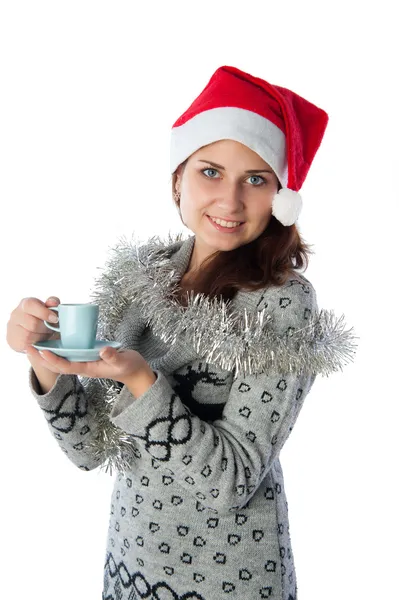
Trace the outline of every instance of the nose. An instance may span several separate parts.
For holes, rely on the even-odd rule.
[[[240,214],[244,206],[244,193],[239,183],[231,182],[225,182],[222,189],[220,190],[220,194],[217,200],[217,207],[221,209],[225,215],[229,214]]]

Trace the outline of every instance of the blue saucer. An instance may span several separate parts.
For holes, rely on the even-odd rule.
[[[107,346],[118,349],[121,347],[121,343],[114,341],[100,340],[96,340],[94,348],[90,349],[80,349],[62,348],[60,339],[56,340],[41,341],[31,345],[38,350],[47,350],[51,351],[55,354],[71,361],[72,362],[88,362],[101,360],[99,353],[101,349]]]

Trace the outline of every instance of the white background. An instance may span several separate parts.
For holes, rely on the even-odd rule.
[[[396,294],[398,133],[397,36],[394,2],[194,2],[10,1],[0,2],[0,184],[1,320],[4,334],[0,342],[2,377],[1,478],[1,597],[90,600],[101,598],[103,564],[113,478],[101,471],[81,473],[60,450],[28,388],[28,360],[11,350],[5,340],[8,316],[23,297],[58,295],[62,302],[86,302],[94,280],[110,248],[121,235],[145,237],[185,230],[172,203],[169,164],[170,129],[221,64],[231,65],[297,92],[325,110],[331,116],[325,136],[301,191],[305,205],[298,222],[301,233],[315,251],[306,274],[317,290],[319,306],[343,315],[360,339],[356,360],[341,373],[317,379],[288,442],[281,453],[289,505],[290,528],[298,579],[299,600],[393,598],[397,592],[397,420],[398,298]]]

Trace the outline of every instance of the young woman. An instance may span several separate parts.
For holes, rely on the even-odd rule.
[[[164,241],[155,236],[145,244],[122,242],[117,245],[91,296],[100,306],[100,336],[123,343],[121,351],[106,349],[101,360],[84,363],[71,362],[48,351],[38,352],[31,344],[53,336],[43,323],[60,299],[25,298],[10,316],[7,339],[14,351],[26,351],[31,364],[29,385],[57,441],[72,462],[85,471],[103,466],[118,469],[112,500],[105,563],[103,599],[219,600],[223,598],[297,600],[297,582],[289,531],[288,508],[279,456],[318,373],[326,376],[342,367],[355,354],[354,336],[332,312],[318,309],[315,290],[299,270],[308,263],[309,248],[301,238],[295,223],[301,210],[300,189],[323,137],[328,119],[326,112],[294,93],[228,65],[216,70],[206,87],[172,127],[171,166],[173,195],[183,223],[193,234],[184,239],[181,234]]]

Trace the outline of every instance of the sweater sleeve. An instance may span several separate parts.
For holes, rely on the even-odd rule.
[[[52,387],[47,393],[43,394],[32,366],[29,371],[29,388],[46,418],[50,431],[62,450],[73,463],[81,469],[87,471],[102,465],[108,469],[127,470],[137,457],[138,451],[135,441],[110,422],[109,417],[110,405],[118,396],[123,385],[116,381],[60,374]],[[122,250],[118,247],[107,262],[103,273],[97,280],[91,294],[91,299],[100,305],[100,317],[97,334],[103,339],[120,341],[122,348],[135,349],[146,326],[146,321],[136,309],[131,310],[130,293],[124,282],[136,273],[136,264],[139,256],[141,262],[147,259],[149,243],[134,249],[122,242]]]
[[[144,450],[170,469],[175,480],[206,507],[221,513],[236,510],[244,506],[254,494],[282,448],[294,426],[304,401],[314,382],[316,375],[312,373],[292,373],[266,372],[239,377],[233,382],[221,418],[210,422],[204,421],[191,412],[174,390],[163,373],[156,369],[157,381],[142,395],[135,400],[125,385],[110,414],[111,421],[136,439]],[[318,310],[314,288],[310,286],[310,293],[302,294],[293,288],[291,298],[279,327],[279,334],[301,327],[309,312]]]
[[[29,388],[45,416],[51,433],[67,457],[80,469],[88,471],[100,466],[111,469],[128,466],[134,458],[137,450],[134,440],[126,438],[123,432],[109,421],[110,400],[115,401],[123,387],[121,383],[112,380],[89,378],[73,375],[59,374],[52,388],[45,394],[43,394],[32,366],[29,371]],[[105,339],[114,339],[120,342],[123,348],[134,348],[146,324],[136,312],[130,310],[123,296],[120,296],[122,307],[114,312],[120,316],[111,327],[107,319],[100,323],[101,331]],[[105,310],[102,317],[105,319]]]
[[[29,368],[29,384],[30,390],[45,415],[50,431],[62,450],[73,463],[82,470],[88,471],[102,465],[103,459],[88,443],[98,434],[101,427],[101,403],[104,403],[104,389],[99,380],[89,379],[88,388],[84,386],[81,379],[75,375],[59,375],[53,387],[45,394],[41,393],[41,388],[33,368]]]

